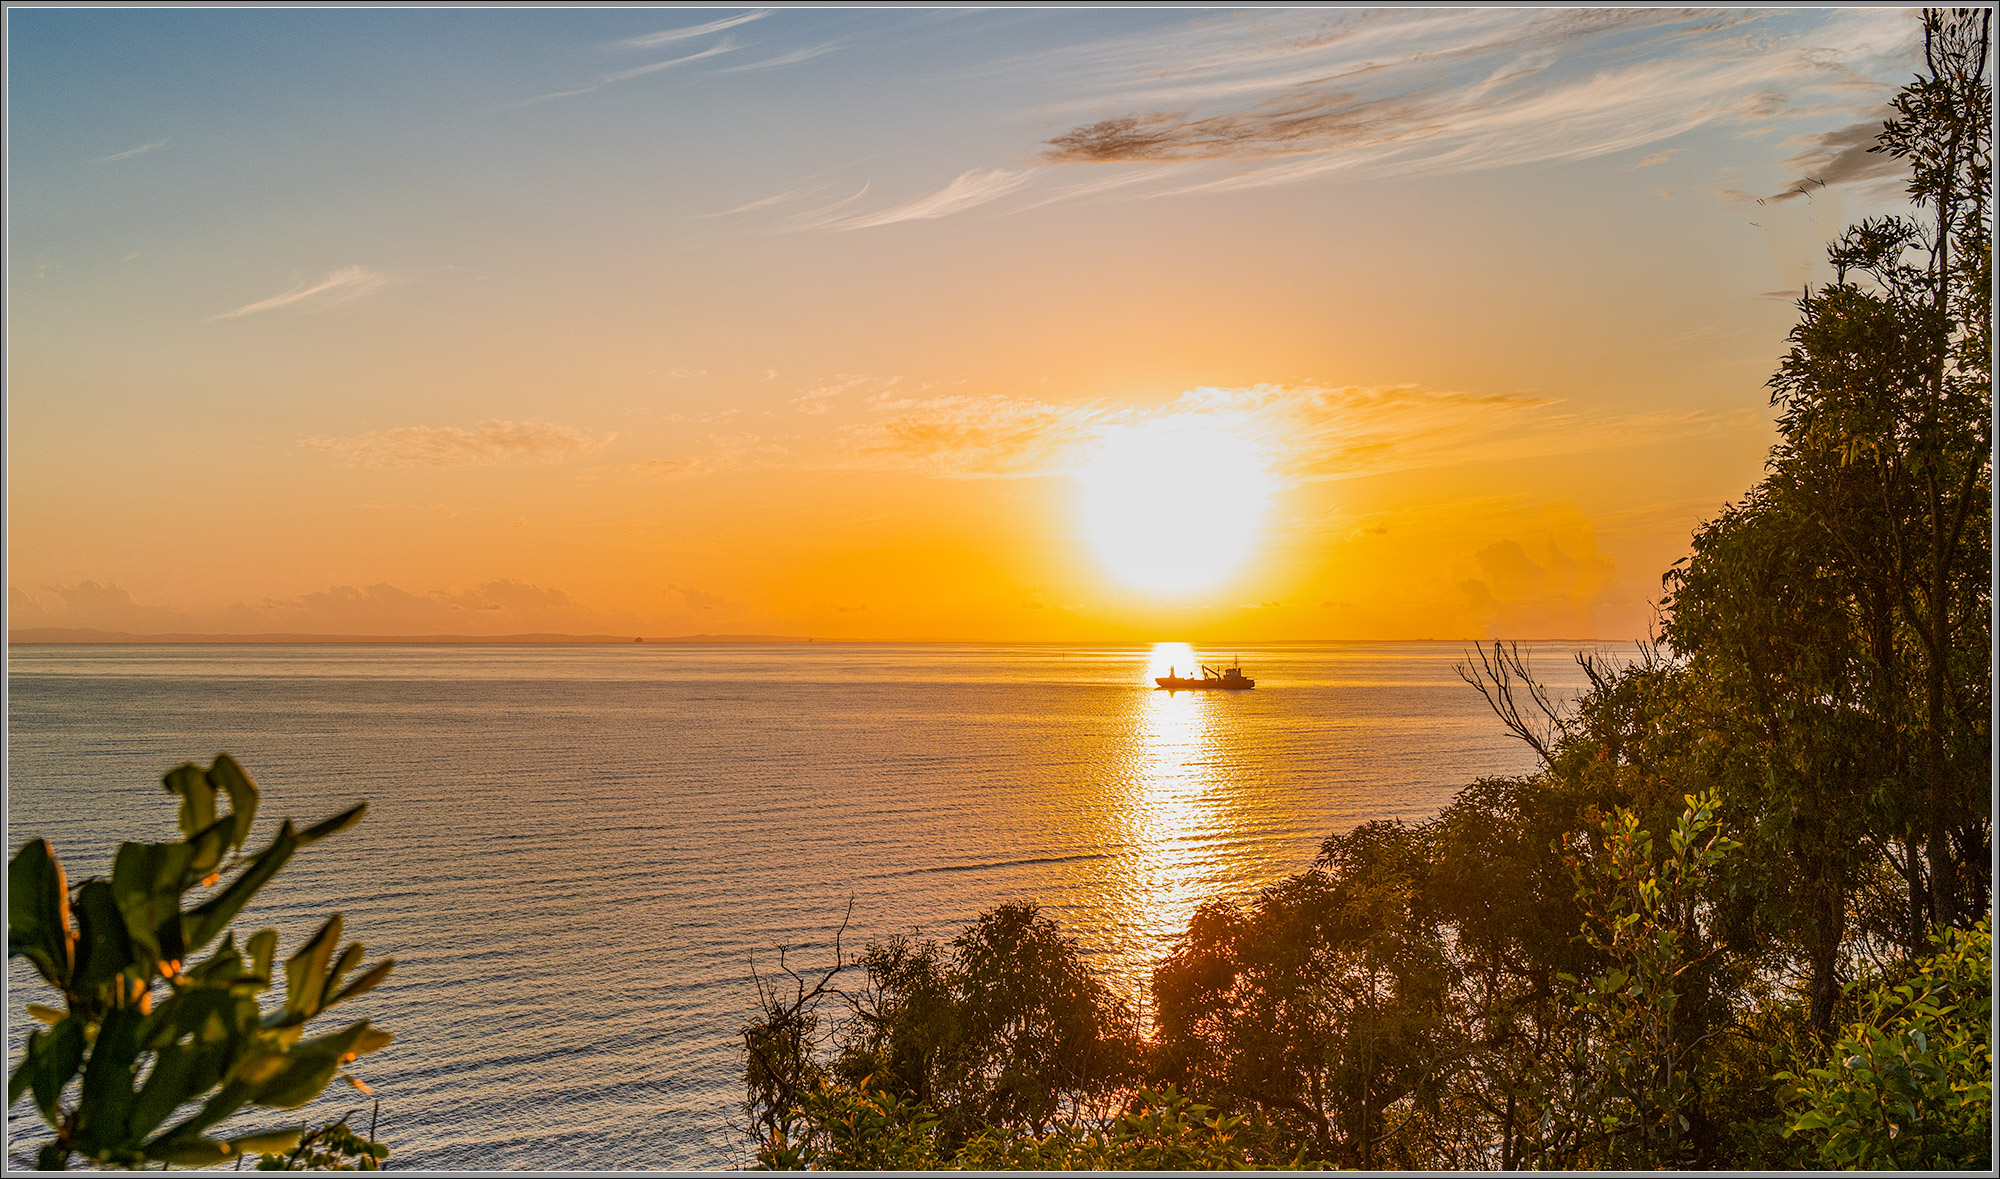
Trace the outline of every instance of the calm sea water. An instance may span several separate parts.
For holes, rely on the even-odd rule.
[[[1197,660],[1187,647],[831,645],[763,646],[285,646],[11,647],[8,681],[8,848],[47,835],[76,879],[106,870],[119,840],[173,838],[176,800],[158,786],[167,767],[229,750],[265,790],[256,846],[282,816],[313,821],[361,799],[372,805],[360,827],[300,854],[251,909],[250,920],[280,927],[287,954],[329,909],[345,911],[348,934],[400,963],[388,984],[348,1009],[395,1031],[398,1042],[358,1067],[381,1097],[381,1134],[403,1167],[715,1167],[741,1164],[739,1029],[756,1008],[751,969],[823,963],[851,902],[847,945],[915,927],[943,937],[1000,901],[1033,899],[1078,937],[1099,967],[1131,994],[1201,899],[1253,890],[1306,865],[1325,836],[1375,818],[1425,819],[1475,776],[1525,772],[1532,762],[1454,673],[1461,644],[1283,645],[1198,653],[1209,661],[1236,655],[1259,686],[1249,693],[1160,693],[1148,677]],[[1573,645],[1537,646],[1537,675],[1574,690]],[[10,1013],[45,989],[18,961],[10,969]],[[9,1113],[16,1146],[40,1136],[27,1100]],[[359,1104],[344,1085],[308,1111],[323,1118]],[[10,1069],[25,1030],[9,1019]]]

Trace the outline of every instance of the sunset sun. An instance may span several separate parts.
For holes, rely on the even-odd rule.
[[[1247,438],[1185,425],[1128,427],[1107,436],[1078,471],[1078,521],[1085,543],[1102,568],[1123,585],[1160,596],[1182,595],[1215,588],[1239,571],[1252,552],[1266,514],[1273,485],[1265,457]]]

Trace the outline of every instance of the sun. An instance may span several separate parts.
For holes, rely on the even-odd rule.
[[[1076,473],[1078,523],[1085,542],[1102,567],[1124,585],[1161,597],[1183,596],[1219,586],[1237,573],[1252,553],[1267,513],[1274,485],[1264,455],[1251,440],[1222,430],[1174,424],[1120,428],[1106,435]]]

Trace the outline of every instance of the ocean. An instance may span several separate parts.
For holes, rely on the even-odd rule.
[[[913,928],[942,939],[1002,901],[1035,900],[1076,938],[1115,987],[1139,1000],[1147,973],[1203,899],[1248,893],[1307,866],[1325,837],[1373,819],[1424,820],[1474,778],[1528,772],[1534,760],[1455,674],[1464,643],[1248,645],[1229,650],[1134,646],[880,644],[401,646],[12,646],[8,675],[8,850],[45,835],[75,880],[106,871],[119,841],[175,839],[176,800],[159,786],[169,767],[231,752],[264,790],[255,848],[284,816],[311,822],[364,799],[370,811],[360,826],[298,854],[236,927],[278,926],[287,955],[329,910],[345,913],[347,935],[399,963],[387,984],[327,1017],[371,1018],[398,1039],[355,1069],[380,1097],[380,1133],[396,1167],[682,1168],[742,1165],[740,1029],[757,1010],[753,972],[825,964],[844,919],[846,947]],[[1164,693],[1150,676],[1239,657],[1255,691]],[[1575,651],[1630,657],[1630,644],[1533,644],[1536,675],[1565,694],[1580,686]],[[27,1032],[18,1008],[48,991],[19,960],[9,967],[9,1070]],[[8,1113],[14,1157],[46,1135],[26,1098]],[[321,1120],[368,1103],[342,1084],[297,1116]]]

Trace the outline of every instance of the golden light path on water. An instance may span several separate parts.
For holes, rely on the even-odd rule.
[[[1137,771],[1128,781],[1126,841],[1134,851],[1121,895],[1114,901],[1117,923],[1125,929],[1130,946],[1110,972],[1128,994],[1138,998],[1161,949],[1186,927],[1191,914],[1212,891],[1213,837],[1222,812],[1217,766],[1215,700],[1210,692],[1172,692],[1156,690],[1136,697]],[[1159,675],[1199,675],[1199,657],[1187,643],[1159,643],[1153,647],[1145,673],[1149,684]]]

